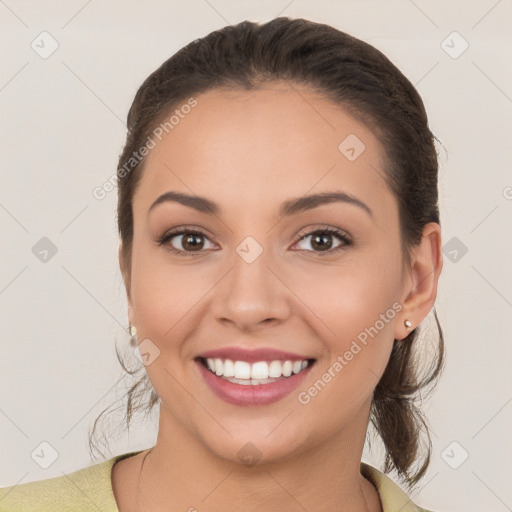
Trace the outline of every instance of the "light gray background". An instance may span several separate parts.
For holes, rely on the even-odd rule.
[[[0,487],[58,476],[91,465],[86,443],[87,430],[96,416],[124,392],[130,380],[119,380],[122,374],[114,353],[114,344],[128,345],[126,302],[117,260],[118,241],[115,222],[116,190],[99,202],[91,191],[113,176],[125,135],[125,117],[141,80],[184,44],[222,26],[244,20],[266,21],[281,14],[329,23],[366,41],[383,51],[417,87],[426,104],[432,130],[446,146],[440,149],[440,200],[445,244],[464,244],[467,254],[454,245],[447,246],[437,305],[447,342],[448,358],[445,373],[432,399],[424,404],[432,426],[434,450],[431,468],[412,498],[418,503],[438,511],[512,511],[510,426],[512,422],[511,347],[512,308],[511,237],[512,184],[510,147],[512,102],[512,6],[510,0],[448,1],[407,0],[379,1],[228,1],[224,0],[166,1],[40,1],[0,0],[1,90],[0,286],[1,344],[0,428],[1,432]],[[155,442],[156,422],[141,424],[111,446],[112,455],[149,447]],[[60,47],[45,60],[30,47],[42,31],[48,31]],[[45,440],[60,455],[48,469],[41,468],[30,456]],[[31,250],[42,237],[49,237],[59,251],[45,263],[39,260]],[[445,39],[456,30],[470,46],[457,58],[452,57],[465,43],[457,36]],[[378,465],[377,455],[365,453],[365,459]]]

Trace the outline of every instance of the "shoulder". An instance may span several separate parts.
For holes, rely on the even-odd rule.
[[[140,452],[129,452],[80,470],[58,477],[6,487],[0,489],[0,512],[20,512],[29,510],[33,512],[65,512],[77,511],[84,512],[89,511],[118,512],[111,484],[111,473],[113,465],[118,461],[136,454]]]
[[[401,512],[433,512],[433,511],[422,508],[415,504],[403,490],[389,477],[371,465],[361,462],[361,474],[375,486],[379,494],[381,501],[383,512],[394,512],[398,510]]]

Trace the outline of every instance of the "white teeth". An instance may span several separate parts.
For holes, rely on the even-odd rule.
[[[299,373],[303,370],[308,367],[309,363],[307,360],[293,362],[289,360],[283,361],[275,360],[268,363],[265,361],[256,362],[252,364],[244,361],[234,361],[227,359],[223,360],[219,358],[213,359],[209,358],[206,360],[207,368],[218,376],[227,378],[232,382],[247,384],[262,384],[271,382],[282,377],[289,377],[293,374]]]
[[[228,377],[234,377],[235,375],[234,363],[231,360],[227,359],[224,361],[223,376]]]
[[[253,364],[251,370],[251,378],[260,380],[267,379],[269,375],[269,368],[268,364],[264,361],[260,362],[258,362]]]
[[[292,362],[290,361],[285,361],[282,367],[282,370],[283,376],[287,377],[291,376],[292,372]]]
[[[276,360],[277,361],[272,361],[269,366],[269,377],[276,378],[277,378],[281,377],[282,373],[282,367],[281,362]]]
[[[265,379],[261,380],[249,379],[244,379],[228,378],[222,377],[224,378],[230,382],[239,384],[244,385],[258,385],[270,383],[276,381],[276,379]]]
[[[251,366],[248,362],[240,361],[235,361],[234,366],[234,377],[238,379],[250,379],[251,377]],[[221,370],[221,374],[222,376],[222,372]],[[218,372],[217,375],[219,375]]]

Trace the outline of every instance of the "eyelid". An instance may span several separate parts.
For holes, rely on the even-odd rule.
[[[340,228],[335,227],[331,225],[325,224],[314,224],[306,227],[301,230],[298,235],[299,241],[306,236],[311,235],[317,232],[321,232],[328,231],[326,232],[336,233],[343,237],[352,242],[352,238],[350,234],[346,231]]]

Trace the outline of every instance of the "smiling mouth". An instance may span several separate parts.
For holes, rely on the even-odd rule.
[[[293,361],[285,360],[260,361],[252,363],[245,361],[226,359],[228,358],[209,358],[199,357],[195,359],[200,362],[209,372],[223,379],[232,383],[244,385],[255,385],[268,384],[289,378],[300,373],[314,364],[315,359],[308,359]]]

